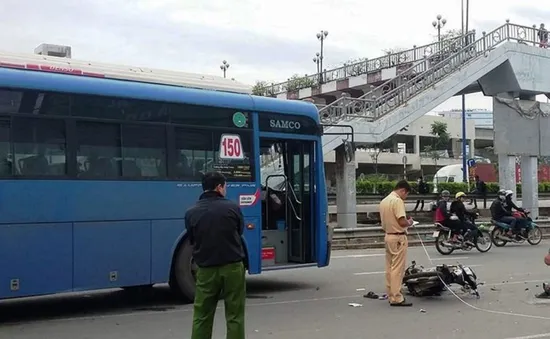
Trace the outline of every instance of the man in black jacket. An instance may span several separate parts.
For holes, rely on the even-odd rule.
[[[499,190],[497,193],[497,197],[492,203],[490,208],[492,219],[496,221],[504,223],[510,225],[510,229],[508,233],[510,234],[515,227],[517,220],[513,216],[511,211],[506,208],[505,202],[506,198],[505,199],[506,192],[503,190]]]
[[[194,247],[193,256],[198,268],[196,276],[196,288],[194,304],[192,339],[211,339],[214,317],[219,297],[224,297],[228,339],[245,339],[245,327],[244,323],[246,290],[244,261],[245,255],[241,238],[244,226],[244,220],[241,210],[237,204],[225,198],[226,192],[226,179],[222,174],[214,172],[205,174],[202,181],[203,193],[196,204],[187,211],[185,218],[187,233],[191,243]]]
[[[469,240],[471,237],[471,231],[476,229],[475,225],[470,222],[470,221],[466,219],[467,216],[476,215],[476,213],[467,210],[464,204],[464,199],[466,198],[466,194],[463,192],[458,192],[455,196],[455,200],[451,204],[450,209],[450,213],[454,214],[458,217],[460,225],[463,231],[465,240]]]
[[[424,182],[422,177],[419,177],[417,181],[417,191],[419,195],[428,194],[429,192],[429,188],[428,184]],[[420,199],[416,201],[416,205],[413,211],[417,211],[417,210],[421,203],[420,211],[421,210],[422,211],[424,207],[424,199]]]

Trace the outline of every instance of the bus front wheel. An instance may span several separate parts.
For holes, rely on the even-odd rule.
[[[180,295],[190,302],[194,301],[195,289],[195,283],[197,267],[194,262],[192,254],[193,250],[193,246],[190,244],[188,239],[185,239],[175,255],[173,271],[173,276],[170,286],[179,295]]]

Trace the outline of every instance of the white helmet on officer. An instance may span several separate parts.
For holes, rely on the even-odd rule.
[[[498,189],[497,195],[498,199],[503,200],[505,200],[506,196],[506,190],[502,189],[501,189],[499,191]]]

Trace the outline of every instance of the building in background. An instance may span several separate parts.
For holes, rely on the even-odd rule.
[[[474,121],[475,127],[478,128],[484,128],[493,129],[493,113],[491,110],[483,109],[466,109],[466,119]],[[451,109],[453,110],[436,112],[437,116],[448,118],[456,118],[458,119],[462,117],[462,109]]]

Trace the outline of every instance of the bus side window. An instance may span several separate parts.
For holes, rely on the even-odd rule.
[[[65,122],[62,120],[57,120],[30,118],[18,118],[13,118],[12,132],[13,136],[14,162],[19,174],[27,176],[45,176],[60,175],[62,176],[67,174],[66,158],[66,141]]]

